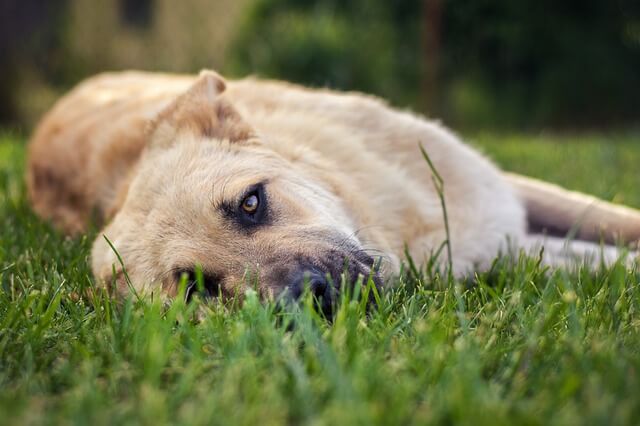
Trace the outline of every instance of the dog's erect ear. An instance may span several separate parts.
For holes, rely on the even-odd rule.
[[[206,70],[201,72],[198,78],[188,91],[180,96],[165,108],[150,125],[148,132],[151,142],[155,146],[168,146],[176,140],[179,134],[189,133],[198,137],[236,142],[244,141],[252,138],[256,135],[253,130],[242,118],[232,105],[222,94],[225,90],[226,84],[223,78],[213,71]]]

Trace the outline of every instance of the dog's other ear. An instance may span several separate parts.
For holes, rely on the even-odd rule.
[[[151,142],[154,146],[167,146],[172,144],[180,134],[189,134],[203,138],[239,142],[253,138],[255,134],[253,130],[242,118],[232,105],[222,94],[225,90],[226,84],[223,78],[213,71],[203,70],[190,89],[168,105],[151,124],[148,131]]]

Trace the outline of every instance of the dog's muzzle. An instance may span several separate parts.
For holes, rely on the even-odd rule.
[[[359,255],[358,257],[332,252],[325,259],[316,260],[304,259],[290,272],[288,281],[281,294],[281,299],[286,302],[296,301],[307,291],[313,296],[316,302],[316,307],[328,318],[332,316],[341,291],[345,290],[344,286],[354,286],[359,280],[365,286],[370,277],[376,287],[380,290],[382,281],[374,259],[367,255]],[[369,294],[370,298],[369,302],[373,302],[373,295]]]

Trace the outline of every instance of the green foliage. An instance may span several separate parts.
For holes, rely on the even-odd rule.
[[[375,93],[399,106],[412,108],[442,119],[457,128],[524,129],[552,128],[595,129],[636,126],[640,124],[640,8],[638,0],[473,0],[219,0],[213,3],[202,0],[185,2],[178,7],[159,2],[143,2],[151,7],[139,28],[128,23],[126,9],[145,7],[136,1],[106,0],[97,8],[83,6],[80,0],[7,0],[7,13],[0,13],[0,100],[0,123],[31,126],[57,96],[84,78],[99,71],[132,68],[193,73],[204,67],[220,67],[225,74],[241,76],[256,74],[313,85]]]
[[[239,31],[234,44],[230,49],[228,72],[241,76],[252,73],[319,86],[328,86],[341,89],[358,90],[378,94],[405,103],[416,103],[419,99],[415,94],[420,73],[415,41],[403,34],[417,35],[419,22],[414,17],[420,11],[416,4],[407,1],[391,2],[359,0],[350,2],[335,1],[257,0]]]
[[[93,286],[87,261],[93,233],[76,239],[64,238],[32,215],[26,203],[23,176],[24,148],[16,138],[5,137],[0,144],[0,416],[3,424],[47,423],[104,424],[140,423],[155,424],[521,424],[635,424],[640,416],[640,331],[640,272],[618,265],[598,271],[581,268],[570,271],[540,268],[536,258],[498,259],[490,270],[467,282],[457,282],[461,304],[453,287],[428,270],[410,267],[395,281],[395,287],[383,293],[376,309],[369,310],[356,298],[345,297],[332,325],[313,312],[309,298],[298,308],[280,312],[249,293],[243,306],[175,302],[168,307],[159,301],[113,300],[101,291],[87,292]],[[532,143],[540,151],[556,146],[536,139]],[[600,178],[588,172],[575,181],[594,182]],[[606,157],[590,159],[606,171]],[[635,193],[637,186],[621,188],[625,194]],[[206,314],[201,322],[191,320],[198,312]]]
[[[472,82],[488,99],[486,107],[493,109],[521,126],[536,124],[564,125],[574,128],[630,122],[638,123],[637,112],[640,108],[640,38],[635,28],[640,24],[640,8],[637,2],[627,1],[574,0],[559,2],[551,0],[506,1],[480,0],[471,2],[460,0],[448,0],[444,9],[444,26],[443,43],[446,73],[453,87],[461,83],[468,85]],[[478,112],[482,113],[482,103],[478,102]],[[501,115],[492,117],[499,122]]]
[[[229,70],[238,75],[253,73],[305,83],[374,93],[403,106],[409,106],[444,118],[458,127],[527,128],[558,126],[573,128],[637,124],[640,106],[640,9],[635,1],[574,0],[561,2],[550,0],[507,1],[481,0],[471,2],[462,0],[377,0],[344,2],[333,0],[257,0],[239,31],[229,59]],[[424,5],[441,3],[431,17],[441,28],[428,27]],[[426,43],[433,38],[436,51],[427,51]]]

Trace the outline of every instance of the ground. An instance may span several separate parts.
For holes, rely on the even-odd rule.
[[[87,260],[93,234],[75,239],[66,239],[34,217],[27,206],[23,181],[24,139],[6,134],[0,140],[0,418],[3,424],[55,423],[98,424],[150,423],[221,424],[500,424],[635,424],[640,418],[640,273],[618,265],[600,270],[550,270],[539,266],[535,258],[498,259],[491,270],[463,283],[448,284],[427,268],[408,264],[395,289],[380,295],[376,308],[367,310],[356,296],[345,298],[332,325],[314,313],[309,300],[297,310],[278,311],[249,294],[243,307],[176,303],[169,307],[133,299],[117,303],[99,292],[83,296],[93,284]],[[581,190],[640,208],[640,135],[565,137],[480,134],[469,138],[505,168],[545,178]],[[191,321],[195,309],[208,311],[203,322]]]

